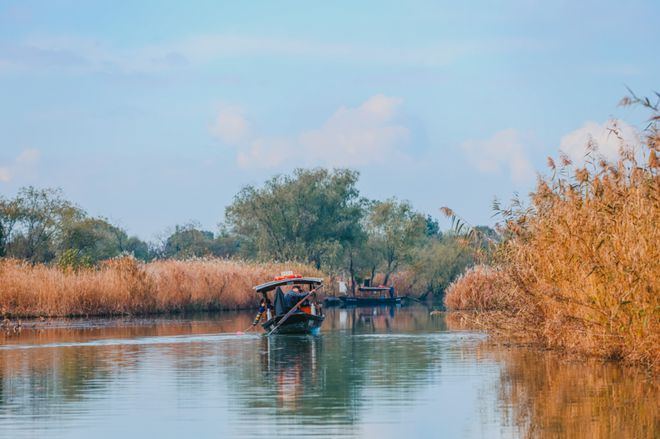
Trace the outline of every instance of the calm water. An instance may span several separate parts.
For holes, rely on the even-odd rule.
[[[463,330],[453,316],[430,316],[426,308],[330,310],[320,337],[236,335],[250,323],[251,312],[184,318],[53,323],[50,328],[0,336],[0,437],[90,438],[279,437],[412,438],[435,437],[464,438],[531,437],[655,437],[660,430],[658,384],[637,371],[595,361],[571,362],[530,348],[497,346],[485,341],[483,334]]]

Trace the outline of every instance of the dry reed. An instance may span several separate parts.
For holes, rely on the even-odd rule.
[[[539,180],[529,208],[504,211],[506,218],[505,240],[497,250],[496,263],[502,273],[502,282],[496,287],[507,291],[498,293],[486,285],[493,275],[487,271],[468,274],[457,281],[450,289],[446,304],[451,309],[498,309],[509,327],[528,334],[548,347],[609,358],[614,358],[645,365],[656,371],[660,370],[660,220],[660,182],[658,154],[660,139],[657,129],[651,128],[640,150],[622,148],[617,161],[612,163],[596,158],[594,150],[586,157],[586,165],[575,167],[567,157],[562,157],[562,165],[558,167],[549,159],[553,177]]]
[[[503,310],[515,309],[514,297],[511,293],[510,284],[503,271],[483,265],[479,265],[469,269],[452,283],[446,290],[444,299],[445,305],[449,310],[480,311]]]
[[[211,310],[245,308],[256,305],[258,298],[252,289],[254,285],[270,280],[284,270],[293,270],[298,273],[323,277],[320,271],[298,263],[249,263],[240,261],[217,259],[201,259],[184,261],[166,260],[142,263],[132,258],[120,258],[106,262],[96,269],[74,270],[62,270],[53,266],[35,265],[12,259],[0,259],[0,313],[4,316],[15,317],[111,315],[174,312],[189,310]]]

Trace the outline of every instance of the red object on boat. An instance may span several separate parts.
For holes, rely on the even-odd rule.
[[[302,275],[298,274],[291,274],[293,275],[279,276],[275,277],[274,280],[279,281],[279,280],[292,279],[302,278]]]

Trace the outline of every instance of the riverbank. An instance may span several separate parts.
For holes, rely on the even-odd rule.
[[[527,338],[552,349],[638,364],[660,373],[660,215],[660,162],[657,155],[660,144],[660,133],[653,126],[641,147],[633,149],[622,144],[618,160],[610,163],[591,151],[583,163],[575,164],[563,156],[559,165],[548,159],[552,177],[539,180],[528,207],[519,201],[501,212],[505,220],[502,242],[493,246],[489,265],[469,270],[448,288],[445,299],[448,311],[465,310],[478,311],[471,319],[481,327],[506,336]]]
[[[187,311],[210,311],[256,307],[259,299],[252,289],[253,286],[271,279],[282,271],[291,270],[304,275],[326,277],[323,273],[308,266],[296,263],[251,263],[226,259],[163,260],[145,263],[126,257],[103,262],[98,268],[73,270],[40,264],[32,264],[12,259],[0,259],[0,316],[11,318],[134,315],[169,313]]]

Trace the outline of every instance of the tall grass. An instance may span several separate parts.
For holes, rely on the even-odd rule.
[[[252,289],[254,285],[270,280],[284,270],[293,270],[298,273],[323,277],[323,273],[307,266],[295,263],[248,263],[239,261],[218,259],[203,259],[183,261],[169,260],[142,263],[132,258],[121,258],[105,262],[98,269],[64,270],[53,266],[35,265],[12,259],[0,259],[0,313],[6,317],[110,315],[173,312],[188,310],[210,310],[244,308],[258,304],[258,298]]]
[[[485,265],[479,265],[469,269],[452,283],[446,290],[444,301],[447,308],[453,310],[480,311],[505,310],[512,310],[516,308],[515,297],[511,292],[510,285],[506,276],[502,271]]]
[[[487,306],[505,311],[511,325],[551,347],[611,358],[620,358],[660,370],[660,165],[659,157],[660,134],[652,123],[642,145],[635,149],[622,145],[617,161],[610,162],[598,157],[593,145],[584,164],[574,164],[564,155],[559,166],[549,158],[551,177],[539,179],[535,192],[531,194],[531,205],[503,211],[506,221],[504,233],[506,238],[496,251],[496,261],[507,299],[498,306]],[[464,303],[490,302],[488,297],[477,299],[468,296],[491,295],[493,291],[486,287],[490,274],[485,272],[462,277],[450,289],[447,305],[450,309],[465,308]],[[657,106],[652,121],[658,119]],[[614,127],[611,135],[618,135]]]

